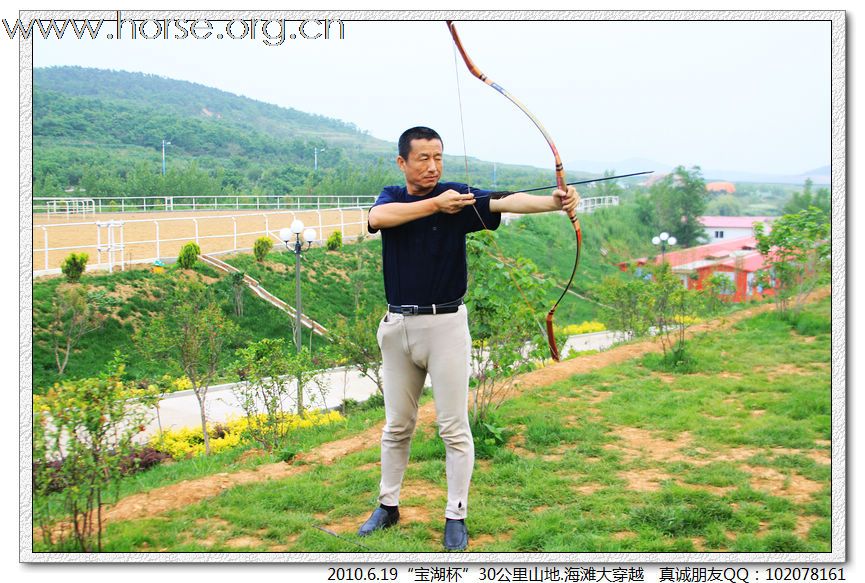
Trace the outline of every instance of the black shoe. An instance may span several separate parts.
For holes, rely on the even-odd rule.
[[[370,517],[360,528],[358,532],[358,536],[366,536],[375,531],[387,528],[397,523],[399,519],[399,511],[395,510],[391,512],[379,507],[373,513]]]
[[[468,543],[468,532],[464,520],[446,519],[444,534],[444,546],[446,550],[465,550]]]

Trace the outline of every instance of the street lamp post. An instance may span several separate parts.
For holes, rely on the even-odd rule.
[[[298,354],[302,351],[301,323],[302,313],[300,278],[300,263],[304,245],[308,249],[316,238],[316,231],[311,228],[304,229],[304,223],[296,218],[289,228],[280,229],[279,236],[287,248],[293,250],[295,257],[295,278],[296,288],[295,311],[295,343]],[[300,377],[297,378],[297,411],[299,415],[303,415],[303,390]]]
[[[671,236],[666,232],[661,232],[660,235],[653,237],[652,242],[655,245],[660,245],[662,253],[662,266],[665,261],[665,254],[667,245],[674,246],[677,242],[676,238]]]
[[[300,352],[302,346],[301,333],[302,300],[300,282],[300,263],[305,242],[307,250],[316,238],[316,231],[311,228],[304,229],[304,225],[302,221],[295,219],[289,228],[284,228],[280,230],[279,236],[286,246],[286,248],[293,251],[296,259],[295,264],[296,295],[295,302],[296,319],[295,324],[295,342],[297,351]]]
[[[318,164],[318,153],[326,150],[326,148],[319,148],[315,147],[314,150],[314,172],[317,172]]]
[[[171,145],[171,142],[164,139],[162,141],[162,175],[164,176],[166,173],[166,168],[165,147],[167,145]]]

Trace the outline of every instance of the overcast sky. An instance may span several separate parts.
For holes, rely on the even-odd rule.
[[[558,146],[566,166],[578,169],[582,161],[612,162],[641,157],[669,165],[699,165],[706,169],[798,174],[830,163],[830,106],[831,28],[829,22],[787,21],[546,21],[459,22],[458,29],[469,54],[481,70],[524,103],[545,125]],[[34,66],[74,65],[150,73],[195,82],[270,103],[345,120],[379,138],[395,141],[404,128],[427,124],[442,133],[447,153],[462,155],[463,131],[468,155],[494,161],[550,167],[553,159],[540,134],[514,105],[473,77],[456,57],[448,30],[442,21],[345,21],[345,39],[287,40],[280,46],[266,46],[264,36],[236,40],[215,38],[225,24],[215,24],[211,38],[110,40],[38,39],[34,44]],[[152,22],[144,31],[151,36],[158,30]],[[244,28],[238,23],[232,30],[239,37]],[[275,37],[279,27],[271,25],[268,31]],[[115,28],[110,22],[101,36]]]

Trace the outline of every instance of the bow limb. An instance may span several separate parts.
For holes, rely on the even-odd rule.
[[[471,74],[497,91],[517,106],[533,123],[541,133],[551,149],[555,160],[555,175],[558,188],[564,192],[568,190],[563,165],[557,149],[550,135],[542,124],[522,103],[503,88],[480,71],[465,51],[457,32],[453,21],[446,21],[449,30],[457,49]],[[574,266],[568,282],[563,292],[546,316],[547,335],[551,356],[555,361],[559,361],[560,357],[554,334],[553,317],[559,304],[569,289],[573,281],[579,262],[582,244],[582,237],[580,225],[575,210],[566,212],[574,228],[576,243],[576,249]]]

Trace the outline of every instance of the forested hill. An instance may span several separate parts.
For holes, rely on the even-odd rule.
[[[175,195],[252,193],[285,195],[295,192],[325,192],[329,194],[377,194],[382,185],[400,181],[393,163],[396,145],[373,137],[346,122],[261,102],[198,84],[146,74],[76,67],[35,68],[33,97],[34,189],[35,196],[62,196],[71,189],[93,196],[142,196],[172,191]],[[499,185],[535,185],[545,183],[542,169],[501,165],[497,168]],[[471,160],[472,177],[492,177],[492,164]],[[166,151],[166,177],[162,176],[162,140],[172,142]],[[318,149],[318,172],[314,172],[314,150]],[[449,166],[456,168],[456,159],[449,159]]]
[[[148,74],[76,67],[53,67],[34,70],[34,97],[38,109],[42,98],[46,107],[40,111],[40,121],[53,121],[56,113],[69,113],[67,109],[60,110],[50,107],[61,95],[69,99],[68,104],[104,104],[109,115],[113,106],[126,113],[137,113],[142,115],[136,122],[147,122],[146,116],[154,115],[206,122],[198,127],[214,127],[256,132],[275,138],[292,140],[299,138],[328,141],[341,146],[360,148],[368,152],[392,152],[393,145],[365,134],[352,124],[325,117],[265,103],[202,85]],[[160,127],[157,136],[143,127],[136,139],[152,144],[154,140],[161,145],[161,140],[167,136],[176,138],[178,142],[190,132],[180,127]],[[63,129],[68,137],[79,137],[75,132],[82,129],[81,125],[66,124],[60,126],[36,127],[37,136],[45,130]],[[87,124],[100,123],[100,118],[87,118]],[[105,121],[116,123],[108,114]]]

